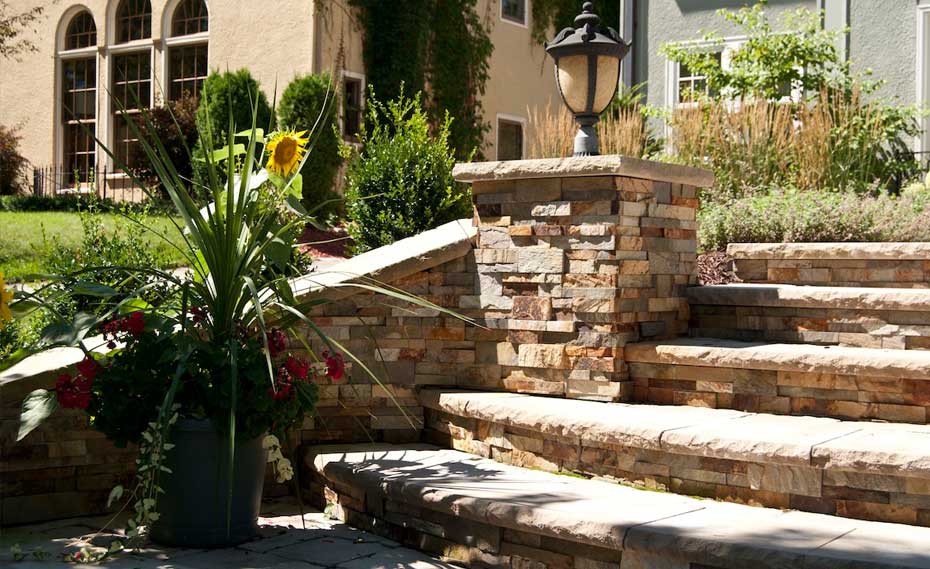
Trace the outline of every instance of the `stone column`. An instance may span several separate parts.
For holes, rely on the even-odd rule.
[[[502,369],[501,385],[505,390],[609,401],[628,400],[633,392],[624,358],[624,345],[644,339],[663,339],[686,333],[689,315],[684,289],[695,281],[697,188],[713,184],[713,174],[699,169],[616,156],[458,164],[454,170],[456,180],[472,184],[478,238],[475,253],[478,295],[464,300],[461,307],[482,310],[487,327],[506,330],[506,341],[499,341],[493,350],[475,348],[479,353],[491,354]]]

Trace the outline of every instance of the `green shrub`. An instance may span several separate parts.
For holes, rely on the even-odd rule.
[[[265,94],[261,90],[258,83],[246,68],[233,72],[212,72],[204,82],[201,93],[200,104],[196,113],[196,123],[199,131],[205,136],[207,132],[213,133],[211,143],[214,148],[224,147],[227,143],[226,138],[229,128],[230,113],[234,124],[235,133],[252,128],[253,102],[257,104],[256,127],[270,132],[274,125],[274,114]],[[195,160],[193,164],[195,182],[206,178],[206,167],[201,160],[204,155],[202,144],[199,140],[194,152]],[[253,101],[257,94],[257,101]]]
[[[350,161],[346,178],[346,194],[350,235],[354,241],[354,252],[361,252],[394,242],[470,214],[470,201],[467,189],[453,181],[454,151],[449,144],[449,119],[448,115],[431,138],[428,117],[421,107],[419,94],[412,99],[401,96],[396,100],[385,103],[377,101],[372,93],[369,99],[365,132],[361,135],[363,150]]]
[[[186,94],[182,98],[152,109],[144,116],[137,116],[136,121],[142,135],[146,140],[150,136],[156,136],[164,146],[178,174],[185,180],[192,180],[193,172],[190,156],[197,144],[196,112],[198,108],[198,99]],[[132,170],[134,174],[149,184],[157,184],[158,178],[157,172],[152,167],[141,145],[131,145],[131,153],[129,163],[139,165]],[[150,124],[152,133],[148,133]]]
[[[705,251],[722,250],[730,243],[745,242],[775,242],[930,241],[930,192],[911,192],[900,197],[881,195],[874,197],[847,192],[785,190],[703,204],[698,214],[700,248]]]
[[[95,196],[83,197],[76,195],[46,196],[38,196],[30,194],[0,196],[0,211],[11,212],[73,212],[84,211],[91,207],[98,213],[104,213],[122,211],[140,212],[144,210],[151,215],[173,213],[170,203],[150,200],[143,203],[121,203],[108,199],[100,199]]]
[[[287,87],[283,93],[278,107],[278,123],[284,128],[303,130],[309,129],[320,120],[317,139],[301,171],[303,199],[307,207],[311,209],[325,202],[330,202],[314,213],[325,218],[342,210],[338,194],[334,190],[336,176],[342,161],[339,154],[340,138],[337,128],[335,105],[330,100],[325,117],[320,117],[327,100],[327,93],[330,98],[335,97],[330,76],[326,74],[312,74],[295,78]]]
[[[21,138],[16,128],[11,128],[0,125],[0,195],[19,194],[26,185],[26,175],[29,162],[20,152],[19,146]]]

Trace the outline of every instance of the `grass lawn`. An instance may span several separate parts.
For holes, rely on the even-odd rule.
[[[83,235],[80,216],[76,213],[64,212],[0,212],[0,270],[8,280],[18,280],[31,273],[40,273],[46,271],[44,264],[44,252],[46,244],[51,245],[56,237],[66,246],[75,248],[80,245]],[[176,250],[155,235],[148,235],[146,239],[151,247],[168,258],[171,263],[176,265],[181,262],[181,256]],[[171,236],[173,241],[182,242],[167,217],[150,217],[148,222],[161,232]],[[104,225],[109,230],[129,222],[117,214],[101,214]]]

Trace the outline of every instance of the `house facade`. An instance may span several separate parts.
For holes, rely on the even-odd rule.
[[[49,165],[67,175],[103,167],[113,170],[110,159],[94,145],[88,129],[122,156],[135,141],[119,116],[120,107],[153,106],[186,92],[197,93],[209,71],[248,68],[270,100],[297,75],[338,70],[340,95],[339,124],[347,136],[357,129],[365,105],[366,75],[362,57],[362,32],[344,0],[21,0],[14,4],[17,12],[39,5],[45,9],[36,30],[27,34],[38,50],[15,59],[0,59],[0,124],[20,128],[22,154],[35,166]],[[485,118],[491,125],[484,150],[487,160],[523,158],[534,133],[527,119],[531,108],[560,104],[551,61],[531,37],[531,0],[480,0],[477,8],[489,26],[494,49],[490,62],[490,76],[483,102]]]
[[[875,95],[895,100],[898,104],[927,106],[930,95],[930,0],[769,0],[766,10],[773,22],[781,15],[799,8],[824,11],[823,25],[830,29],[849,29],[839,40],[838,47],[857,71],[872,70],[872,79],[881,79],[885,83]],[[746,0],[619,0],[622,4],[624,37],[633,38],[633,45],[624,78],[631,85],[644,82],[647,103],[665,108],[679,103],[682,91],[700,84],[700,79],[659,53],[660,46],[668,42],[689,42],[700,38],[704,32],[713,31],[725,38],[726,46],[721,54],[721,64],[727,65],[727,52],[743,40],[739,30],[721,18],[716,12],[720,7],[734,10],[753,2]],[[930,151],[929,125],[924,118],[924,135],[914,144],[919,150]]]

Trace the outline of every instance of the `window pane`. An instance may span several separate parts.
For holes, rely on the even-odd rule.
[[[150,51],[144,51],[118,55],[114,56],[113,65],[113,82],[112,86],[113,98],[113,112],[119,112],[121,106],[127,109],[136,109],[139,103],[146,108],[150,103],[151,75],[151,62]]]
[[[526,7],[526,0],[502,0],[502,15],[505,19],[517,22],[523,24],[525,23]]]
[[[62,61],[62,117],[64,121],[81,120],[94,120],[96,110],[96,58],[87,58]]]
[[[174,100],[179,100],[186,94],[193,97],[198,98],[204,81],[207,75],[208,63],[208,44],[197,44],[170,48],[169,53],[169,99]]]
[[[172,23],[172,36],[180,36],[194,34],[208,31],[208,13],[204,0],[184,0],[179,4],[174,13]]]
[[[498,121],[498,145],[497,152],[498,160],[518,160],[523,158],[523,128],[520,123],[505,121]]]
[[[122,43],[151,37],[151,5],[149,0],[122,0],[117,13],[117,42]]]
[[[343,122],[344,130],[343,135],[347,138],[356,138],[361,129],[362,115],[362,106],[361,101],[362,91],[361,80],[353,78],[345,78],[344,83],[343,114]]]
[[[63,165],[66,181],[70,184],[77,182],[86,183],[89,179],[89,173],[94,169],[95,161],[94,145],[95,123],[91,122],[87,124],[67,124],[64,128],[63,153]]]
[[[67,29],[65,41],[65,49],[68,50],[84,48],[97,45],[95,21],[88,11],[83,11],[73,17]]]

